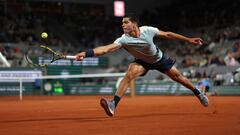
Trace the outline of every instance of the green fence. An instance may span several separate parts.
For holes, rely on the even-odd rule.
[[[20,80],[19,78],[34,77],[40,77],[44,75],[70,75],[81,74],[82,72],[82,67],[80,66],[49,66],[49,67],[41,69],[35,68],[1,68],[0,72],[0,95],[15,95],[19,94]],[[29,79],[27,80],[23,79],[23,94],[28,95],[37,95],[35,94],[41,95],[46,93],[48,89],[47,89],[46,85],[48,82],[52,86],[57,87],[56,83],[67,84],[71,84],[70,82],[74,81],[79,83],[80,79],[48,79],[50,80],[42,79]],[[2,78],[7,78],[11,78],[13,79],[1,79]]]
[[[79,84],[75,82],[76,83],[69,83],[69,82],[65,80],[56,79],[54,80],[47,80],[43,82],[41,87],[38,87],[36,84],[32,83],[23,83],[23,94],[26,95],[36,95],[36,94],[40,95],[44,94],[47,95],[51,94],[52,95],[80,95],[112,95],[116,92],[116,88],[115,84],[98,84],[92,85],[94,84]],[[176,83],[157,83],[155,84],[136,84],[135,89],[135,94],[138,95],[190,95],[193,93],[184,87]],[[240,95],[240,86],[218,86],[211,88],[218,93],[218,95]],[[1,83],[0,90],[0,94],[3,95],[18,95],[19,93],[19,83]]]
[[[135,86],[135,94],[138,95],[192,95],[192,92],[181,85],[177,83],[170,82],[166,83],[167,82],[164,82],[160,83],[137,83]],[[84,95],[98,95],[107,94],[112,95],[115,93],[116,89],[116,88],[115,84],[106,84],[86,85],[76,84],[73,86],[67,87],[63,87],[64,91],[64,94],[71,95],[79,94]],[[213,86],[215,87],[211,88],[211,91],[214,91],[218,93],[218,95],[240,95],[240,86]],[[127,93],[128,95],[130,90],[128,90]]]
[[[42,79],[23,80],[23,95],[46,95],[50,94],[73,95],[97,95],[106,94],[113,95],[116,90],[116,81],[100,81],[97,78],[93,79],[94,78],[70,78],[72,79],[66,78],[60,79],[46,79],[40,80]],[[16,78],[23,77],[30,77],[46,75],[70,75],[81,74],[82,70],[81,66],[50,66],[46,69],[24,68],[8,68],[0,70],[0,95],[19,95],[19,80]],[[193,93],[181,85],[177,83],[171,82],[148,82],[136,81],[135,86],[135,94],[138,95],[189,95]],[[240,85],[236,86],[214,86],[211,90],[216,91],[220,95],[240,95]],[[17,79],[11,80],[1,79],[1,77],[12,77]],[[118,78],[113,78],[116,80]]]

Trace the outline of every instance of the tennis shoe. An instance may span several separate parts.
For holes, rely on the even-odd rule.
[[[205,94],[204,96],[204,93],[200,93],[197,97],[202,105],[205,107],[208,107],[209,103],[208,98]]]
[[[115,105],[114,101],[108,101],[107,99],[103,98],[101,98],[100,103],[100,104],[104,110],[107,115],[111,117],[113,117],[115,110]]]

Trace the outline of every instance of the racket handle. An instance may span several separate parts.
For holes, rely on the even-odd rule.
[[[76,58],[76,56],[66,56],[66,59],[71,59],[75,60]]]

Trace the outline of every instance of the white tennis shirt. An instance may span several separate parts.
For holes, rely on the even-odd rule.
[[[161,59],[163,54],[161,50],[154,44],[153,40],[154,36],[158,35],[160,31],[159,30],[159,29],[154,27],[148,26],[141,26],[143,27],[139,27],[140,31],[140,35],[138,38],[132,37],[127,34],[124,34],[120,37],[115,40],[114,43],[119,45],[126,50],[132,55],[138,59],[140,59],[147,63],[152,64],[160,60]]]

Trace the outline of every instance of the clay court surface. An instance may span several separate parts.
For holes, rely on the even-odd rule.
[[[41,97],[24,97],[22,102],[18,101],[16,97],[0,97],[0,135],[86,135],[90,134],[95,135],[168,135],[240,135],[240,97],[234,96],[232,97],[228,96],[224,97],[218,96],[209,97],[211,105],[208,108],[202,107],[196,98],[192,96],[138,96],[133,98],[125,97],[123,99],[120,103],[115,117],[111,118],[107,117],[99,104],[100,96],[51,96]]]

